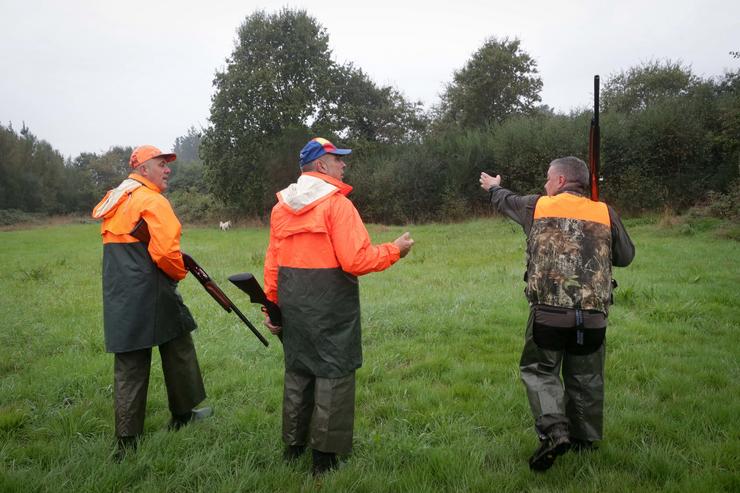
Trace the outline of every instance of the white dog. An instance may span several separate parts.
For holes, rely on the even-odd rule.
[[[230,229],[231,225],[231,221],[228,221],[224,222],[220,222],[219,225],[220,229],[223,231]]]

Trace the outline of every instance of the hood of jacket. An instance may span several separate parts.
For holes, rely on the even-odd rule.
[[[104,197],[95,207],[92,213],[92,217],[96,219],[108,218],[115,214],[118,207],[127,200],[132,193],[141,186],[145,186],[159,193],[160,189],[149,180],[138,174],[132,173],[115,188],[108,191]]]
[[[300,215],[312,209],[325,200],[337,193],[347,196],[352,190],[351,186],[343,182],[325,174],[316,172],[303,172],[296,182],[277,193],[277,197],[280,204],[293,214]]]

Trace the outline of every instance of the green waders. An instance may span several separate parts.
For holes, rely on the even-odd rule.
[[[117,438],[134,437],[143,433],[152,352],[150,348],[115,354],[114,373],[115,429]],[[160,354],[170,410],[173,416],[187,414],[206,397],[204,386],[191,334],[189,332],[158,346]]]
[[[535,428],[540,438],[545,440],[551,427],[558,425],[569,427],[570,438],[590,442],[602,440],[603,419],[605,342],[594,353],[583,355],[574,355],[567,352],[540,348],[533,340],[534,313],[531,309],[526,331],[524,348],[520,362],[521,379],[525,386],[532,414],[535,420]],[[562,367],[562,381],[560,375]]]
[[[308,446],[312,449],[322,452],[346,455],[351,452],[352,446],[355,400],[355,372],[339,378],[324,378],[296,372],[285,371],[283,413],[283,440],[287,447]]]

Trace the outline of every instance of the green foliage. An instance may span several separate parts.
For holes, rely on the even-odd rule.
[[[544,193],[543,188],[549,163],[557,157],[574,156],[585,159],[587,152],[587,136],[590,114],[581,113],[569,116],[541,114],[535,117],[522,117],[509,120],[495,130],[493,137],[493,145],[495,156],[495,172],[502,175],[504,179],[503,186],[521,193]]]
[[[686,95],[692,87],[698,83],[698,79],[692,73],[690,67],[685,67],[679,62],[667,60],[663,62],[657,61],[647,62],[611,76],[605,84],[601,101],[605,112],[614,112],[627,113],[643,110],[666,99]]]
[[[264,349],[233,314],[226,312],[189,276],[178,287],[200,326],[194,336],[214,417],[176,432],[167,432],[168,404],[158,357],[153,358],[144,437],[137,452],[118,464],[113,461],[112,355],[105,354],[102,341],[101,254],[99,231],[95,224],[0,232],[0,254],[7,268],[0,272],[0,309],[5,327],[0,333],[0,440],[0,491],[317,491],[397,492],[402,491],[578,491],[599,493],[633,491],[738,491],[737,397],[740,387],[737,321],[740,317],[737,242],[718,239],[710,221],[695,225],[693,235],[683,235],[679,227],[660,227],[650,217],[626,222],[638,250],[633,266],[614,271],[619,283],[607,333],[605,439],[596,453],[565,454],[546,475],[531,474],[525,461],[538,444],[517,369],[527,312],[521,276],[525,256],[522,231],[504,220],[481,220],[451,225],[434,224],[410,228],[417,243],[409,255],[387,271],[361,278],[364,365],[358,372],[354,451],[342,468],[316,482],[310,475],[310,459],[305,457],[290,467],[281,459],[280,418],[283,366],[283,351],[275,338]],[[267,228],[236,228],[225,234],[212,228],[186,228],[182,244],[255,324],[263,315],[225,278],[237,272],[260,272],[268,235]],[[394,240],[405,228],[369,225],[375,243]],[[45,271],[44,279],[30,280],[20,270]]]
[[[689,210],[689,215],[693,217],[713,217],[727,219],[740,223],[740,181],[735,181],[729,188],[726,194],[712,191],[708,192],[705,200],[697,204]]]
[[[17,209],[0,209],[0,226],[11,226],[16,224],[36,222],[40,220],[39,214],[28,213]]]
[[[170,192],[167,195],[169,200],[178,218],[181,222],[190,224],[195,223],[210,223],[214,224],[218,222],[235,218],[239,216],[238,212],[233,209],[227,207],[210,194],[201,192],[194,189],[183,189]]]
[[[399,91],[389,86],[378,88],[361,69],[355,68],[351,63],[346,65],[333,65],[331,79],[327,81],[325,105],[317,108],[317,116],[312,128],[316,134],[334,134],[339,135],[352,144],[365,142],[385,144],[402,143],[416,141],[427,126],[427,120],[422,111],[421,103],[408,103]]]
[[[177,161],[170,166],[171,172],[168,182],[168,191],[174,192],[184,190],[204,193],[207,188],[204,182],[204,166],[202,162],[198,160],[192,161],[181,161],[178,156]]]
[[[431,156],[423,146],[410,146],[399,157],[391,158],[377,166],[377,171],[370,179],[371,187],[367,211],[363,208],[363,214],[371,220],[376,220],[380,217],[389,216],[393,223],[416,222],[430,222],[436,215],[440,205],[439,196],[444,186],[445,170],[439,156]],[[358,190],[355,196],[360,200],[362,191]],[[361,202],[357,206],[362,207]]]
[[[187,162],[200,161],[200,146],[202,138],[202,132],[196,130],[194,126],[191,126],[185,135],[176,138],[173,148],[173,152],[177,155],[178,162]]]
[[[94,154],[84,155],[85,163],[80,166],[89,168],[98,196],[101,197],[109,190],[119,185],[121,181],[125,179],[130,172],[129,160],[133,151],[133,147],[114,146],[100,156]]]
[[[63,188],[65,173],[64,158],[47,142],[36,138],[24,124],[18,134],[10,125],[6,128],[0,124],[0,209],[18,209],[29,212],[60,213],[66,210],[60,194]]]
[[[572,117],[542,113],[535,117],[512,118],[500,125],[478,129],[466,129],[451,128],[433,133],[420,144],[400,147],[352,165],[346,179],[356,188],[352,197],[363,216],[373,221],[388,223],[419,222],[460,219],[489,211],[488,195],[481,190],[478,181],[481,170],[504,176],[504,186],[523,193],[541,193],[547,166],[554,156],[571,155],[575,149],[585,156],[587,142],[578,131],[587,132],[589,115],[583,114]]]
[[[602,119],[602,167],[605,180],[604,199],[621,205],[625,210],[638,211],[667,207],[677,210],[683,210],[700,200],[710,190],[723,191],[738,175],[740,160],[737,135],[730,136],[728,130],[740,113],[731,111],[733,103],[740,106],[740,93],[737,86],[733,89],[711,80],[696,82],[688,91],[669,95],[663,95],[642,109],[629,112],[607,112]],[[686,73],[686,79],[694,80],[692,75]]]
[[[278,14],[255,13],[248,17],[239,29],[236,46],[224,72],[218,72],[214,81],[215,91],[212,102],[210,120],[213,125],[204,132],[202,152],[206,167],[206,174],[211,190],[220,200],[237,204],[248,213],[262,213],[266,207],[263,201],[266,194],[265,178],[267,169],[263,160],[271,149],[270,139],[278,136],[287,129],[302,129],[322,101],[321,89],[329,79],[331,62],[329,57],[328,36],[323,28],[305,12],[283,9]]]
[[[532,114],[535,109],[535,104],[541,100],[539,93],[542,87],[542,80],[537,74],[536,61],[521,49],[519,39],[510,40],[506,38],[499,40],[494,37],[487,40],[484,44],[471,58],[461,70],[455,72],[452,83],[448,85],[442,99],[440,111],[442,120],[452,122],[465,128],[474,128],[503,122],[512,115]]]
[[[291,181],[284,181],[285,176],[295,177],[298,151],[311,136],[319,135],[336,140],[340,137],[352,144],[405,142],[416,138],[426,123],[419,105],[407,103],[399,92],[389,87],[378,87],[361,71],[351,64],[341,65],[332,60],[326,30],[303,10],[291,10],[286,8],[275,14],[257,12],[248,17],[240,28],[235,49],[224,72],[217,72],[211,110],[211,126],[204,133],[201,153],[205,163],[205,176],[211,190],[217,198],[238,208],[248,215],[264,215],[274,203],[274,193]]]

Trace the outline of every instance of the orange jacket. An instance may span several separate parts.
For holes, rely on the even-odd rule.
[[[108,192],[93,211],[93,218],[103,218],[101,233],[104,244],[113,243],[133,243],[141,241],[130,234],[141,218],[147,222],[150,237],[148,251],[154,263],[172,279],[178,281],[184,278],[187,274],[180,249],[181,225],[167,199],[161,194],[161,190],[153,183],[140,175],[133,173],[118,187]]]
[[[385,270],[400,259],[400,251],[394,243],[387,243],[374,246],[356,208],[346,196],[351,192],[352,187],[327,175],[316,172],[305,172],[299,177],[298,182],[277,193],[278,202],[272,210],[271,218],[270,241],[265,260],[264,275],[266,296],[273,301],[278,303],[277,280],[279,267],[290,267],[308,269],[340,268],[345,272],[355,276]]]

